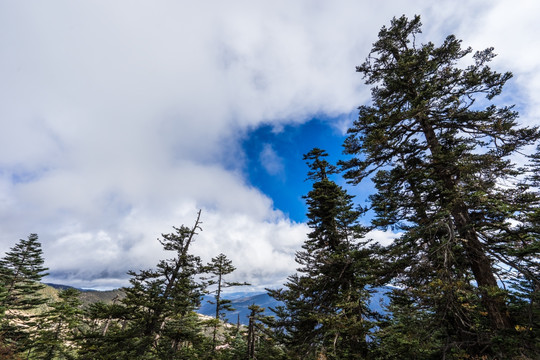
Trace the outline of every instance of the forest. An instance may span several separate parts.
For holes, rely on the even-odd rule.
[[[540,129],[520,125],[514,105],[496,106],[492,100],[502,94],[511,72],[497,73],[488,65],[495,56],[493,47],[478,51],[462,47],[461,40],[450,34],[440,45],[416,43],[421,30],[420,16],[409,19],[403,15],[382,28],[364,63],[356,69],[371,88],[371,105],[360,106],[358,118],[350,128],[343,146],[346,158],[334,164],[327,162],[328,152],[316,147],[304,156],[311,189],[304,197],[310,230],[301,249],[296,252],[297,270],[280,289],[266,289],[270,295],[283,304],[272,309],[273,316],[262,315],[263,308],[252,306],[248,326],[224,323],[224,313],[231,310],[230,301],[222,297],[225,288],[249,284],[226,281],[235,268],[225,254],[219,254],[206,265],[190,249],[201,229],[201,211],[197,212],[193,223],[176,227],[158,240],[169,256],[151,269],[129,271],[130,285],[122,289],[125,296],[110,303],[99,302],[83,307],[76,289],[64,289],[54,302],[43,296],[44,256],[37,233],[20,240],[0,259],[0,358],[7,359],[396,359],[540,359],[540,151]],[[356,187],[370,180],[376,188],[365,207],[359,206],[343,186],[337,185],[341,178]],[[367,305],[376,288],[391,288],[385,312],[376,312]],[[395,230],[401,235],[385,247],[369,238],[372,229]],[[204,293],[214,296],[215,317],[203,318],[195,314]],[[370,216],[369,226],[362,218]]]

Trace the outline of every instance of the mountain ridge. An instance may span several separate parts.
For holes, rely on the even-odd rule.
[[[233,292],[224,294],[222,298],[231,300],[231,305],[235,310],[224,313],[223,320],[229,323],[247,325],[249,321],[249,317],[250,311],[248,307],[254,304],[264,308],[263,315],[268,316],[273,316],[274,314],[271,309],[284,304],[274,299],[266,292]],[[100,301],[107,303],[111,303],[117,299],[122,299],[125,295],[121,289],[107,290],[82,289],[71,286],[59,284],[46,283],[44,284],[57,290],[64,290],[69,288],[73,288],[80,291],[80,298],[83,304],[86,305]],[[384,307],[388,304],[389,300],[386,294],[392,290],[392,287],[385,286],[378,288],[372,289],[371,298],[369,304],[369,308],[375,312],[384,313]],[[215,305],[209,302],[215,300],[213,296],[209,295],[204,295],[201,300],[201,306],[195,311],[202,315],[213,317],[215,316]]]

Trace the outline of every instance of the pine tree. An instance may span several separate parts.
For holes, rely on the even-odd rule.
[[[129,358],[129,351],[131,344],[131,339],[125,333],[128,321],[132,316],[126,307],[120,304],[117,297],[110,305],[103,302],[94,303],[84,308],[84,329],[80,337],[76,339],[79,347],[78,358],[82,360],[108,360],[125,359]]]
[[[512,164],[510,157],[524,146],[539,139],[538,128],[518,127],[516,113],[511,105],[500,107],[491,103],[512,75],[491,70],[487,64],[495,57],[492,47],[472,55],[472,64],[463,69],[457,66],[467,61],[472,49],[462,49],[460,41],[450,34],[439,48],[432,43],[418,44],[416,40],[421,32],[420,17],[409,20],[405,16],[393,19],[390,28],[383,27],[366,62],[356,68],[372,87],[372,106],[361,106],[358,119],[354,124],[345,143],[345,152],[356,157],[342,163],[346,178],[356,185],[370,176],[378,191],[370,198],[375,217],[373,224],[384,229],[390,227],[401,230],[403,234],[386,252],[388,266],[386,280],[407,290],[410,296],[416,298],[420,309],[438,316],[425,325],[444,329],[441,356],[463,352],[479,355],[499,353],[502,358],[508,356],[504,345],[497,347],[497,334],[505,334],[515,327],[506,305],[507,294],[496,281],[505,268],[500,266],[502,259],[514,257],[512,253],[523,234],[516,234],[513,222],[525,205],[516,197],[516,191],[504,189],[503,182],[513,183],[522,172]]]
[[[216,257],[212,258],[211,262],[206,265],[205,272],[213,275],[212,276],[204,279],[207,280],[206,286],[210,287],[212,286],[216,286],[215,290],[213,290],[214,298],[215,299],[212,303],[216,307],[213,325],[212,352],[215,349],[217,332],[220,320],[224,320],[225,311],[235,311],[231,304],[231,300],[222,298],[222,294],[223,290],[231,287],[251,285],[245,282],[233,282],[225,281],[225,277],[235,271],[237,269],[232,265],[232,261],[227,258],[225,254],[220,254]]]
[[[370,264],[370,249],[365,246],[366,242],[361,240],[367,230],[358,223],[359,211],[353,209],[352,196],[328,177],[337,172],[336,168],[323,159],[328,155],[323,150],[314,149],[304,157],[310,168],[307,176],[313,183],[313,188],[305,198],[308,208],[308,224],[311,230],[302,248],[296,255],[296,261],[300,266],[297,274],[290,276],[286,285],[286,289],[270,290],[270,295],[285,304],[274,309],[278,318],[276,324],[280,327],[287,348],[292,351],[297,358],[314,359],[323,353],[327,358],[338,359],[359,358],[366,357],[368,353],[368,345],[366,339],[372,325],[368,318],[372,315],[366,305],[369,298],[367,287],[371,280],[368,268]]]
[[[131,287],[125,288],[126,297],[121,301],[131,312],[132,319],[130,320],[128,333],[132,339],[136,339],[134,346],[137,357],[155,355],[161,358],[167,358],[169,352],[176,352],[182,343],[196,341],[191,328],[197,325],[191,315],[200,304],[202,293],[202,284],[197,282],[195,277],[201,272],[202,266],[200,258],[189,253],[190,246],[201,228],[200,211],[192,228],[184,226],[175,229],[174,233],[162,235],[163,239],[159,240],[165,250],[175,252],[175,258],[159,261],[156,270],[129,271]],[[174,337],[163,336],[168,334]]]
[[[100,304],[91,308],[91,317],[95,319],[97,324],[86,336],[81,355],[82,359],[178,359],[197,358],[197,354],[204,349],[205,340],[202,333],[201,322],[193,311],[199,307],[204,288],[199,278],[204,268],[199,257],[190,254],[190,247],[201,228],[200,210],[195,223],[191,228],[184,226],[174,228],[174,233],[162,234],[162,239],[158,240],[166,251],[174,253],[174,258],[159,261],[155,269],[127,272],[131,275],[130,286],[122,289],[126,297],[111,306]]]
[[[29,336],[36,326],[35,317],[31,312],[45,303],[46,299],[38,292],[45,287],[40,282],[45,275],[47,268],[43,266],[44,261],[40,242],[36,234],[30,234],[26,240],[22,239],[12,248],[5,255],[0,261],[0,283],[4,284],[0,295],[0,307],[4,312],[0,331],[5,341],[11,348],[15,347],[20,351],[25,351],[30,345]]]
[[[248,316],[249,321],[246,335],[245,350],[242,354],[243,356],[238,355],[233,359],[254,359],[277,360],[285,360],[290,358],[286,356],[283,347],[278,345],[274,338],[271,326],[273,325],[275,317],[264,315],[265,308],[253,304],[248,307],[250,313]]]
[[[440,348],[444,346],[442,342],[441,328],[433,325],[439,322],[435,314],[422,308],[422,304],[406,290],[394,289],[394,292],[389,293],[390,301],[388,308],[389,315],[377,323],[377,329],[374,335],[374,349],[371,359],[416,359],[421,360],[426,359],[440,359]]]
[[[256,326],[259,314],[261,314],[265,309],[253,304],[248,307],[250,311],[248,327],[247,340],[247,359],[256,359],[255,348],[257,333]]]
[[[523,353],[540,354],[540,225],[540,146],[538,146],[535,153],[530,156],[531,161],[528,170],[528,175],[523,182],[519,183],[515,190],[517,201],[521,206],[519,210],[519,225],[513,228],[516,238],[519,234],[519,241],[514,242],[514,246],[504,254],[500,256],[500,261],[508,265],[509,270],[505,277],[513,290],[509,309],[515,320],[515,328],[520,334],[516,342],[516,347],[528,350]]]
[[[47,275],[47,268],[43,266],[44,261],[42,253],[41,244],[39,243],[37,234],[30,234],[27,240],[21,239],[0,261],[0,275],[4,288],[4,292],[3,296],[0,300],[0,307],[5,308],[9,311],[18,310],[30,310],[46,302],[46,300],[37,292],[45,287],[40,283],[41,279]]]
[[[81,302],[79,298],[80,292],[73,288],[68,288],[59,292],[59,300],[48,304],[48,310],[39,315],[39,330],[35,339],[34,337],[32,353],[33,358],[48,359],[70,359],[75,357],[76,350],[73,345],[79,334],[79,328],[82,323],[83,310],[81,308]]]

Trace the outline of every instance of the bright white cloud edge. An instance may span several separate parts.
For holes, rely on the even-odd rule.
[[[534,1],[503,2],[475,1],[456,7],[454,1],[423,1],[378,3],[349,1],[323,2],[276,2],[264,4],[238,1],[213,3],[211,11],[203,4],[164,1],[151,5],[129,2],[76,3],[67,1],[37,2],[0,4],[0,47],[4,55],[0,61],[0,126],[0,251],[4,251],[30,232],[37,232],[42,240],[46,261],[53,275],[48,279],[83,287],[109,288],[127,284],[126,270],[152,267],[163,255],[155,238],[181,224],[191,225],[197,209],[203,208],[203,230],[193,249],[206,261],[223,251],[238,269],[234,279],[252,282],[256,288],[278,284],[295,269],[294,252],[299,249],[308,230],[305,224],[294,223],[273,207],[272,200],[246,183],[238,138],[261,123],[305,122],[312,114],[349,114],[355,107],[369,100],[369,92],[353,68],[364,60],[381,26],[387,24],[392,16],[422,14],[426,38],[437,40],[452,32],[476,49],[494,45],[499,56],[495,64],[499,69],[515,72],[512,88],[520,93],[507,95],[508,102],[519,104],[523,123],[538,124],[540,104],[537,99],[540,41],[536,36],[538,3]],[[386,239],[393,235],[379,232],[373,238]]]

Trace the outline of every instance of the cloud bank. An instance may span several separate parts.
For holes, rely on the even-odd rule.
[[[163,255],[156,238],[182,224],[191,225],[198,209],[203,209],[203,229],[193,249],[207,261],[223,251],[237,267],[236,280],[248,281],[259,287],[278,284],[295,269],[294,252],[299,249],[308,230],[305,224],[295,223],[274,207],[272,200],[246,181],[245,156],[239,142],[260,124],[304,123],[317,113],[339,118],[369,100],[369,90],[354,69],[365,59],[381,26],[387,25],[393,16],[422,14],[426,37],[435,41],[452,32],[479,50],[494,45],[500,55],[496,65],[517,75],[508,101],[519,104],[525,123],[535,124],[539,114],[539,70],[538,5],[535,1],[474,1],[456,6],[454,1],[387,1],[381,4],[369,1],[227,1],[196,2],[180,1],[102,1],[80,2],[56,1],[0,2],[0,207],[0,251],[5,251],[31,232],[39,233],[51,275],[47,280],[85,287],[108,288],[126,285],[126,270],[152,267]],[[267,161],[269,177],[281,172],[280,159],[269,146],[261,156]]]

